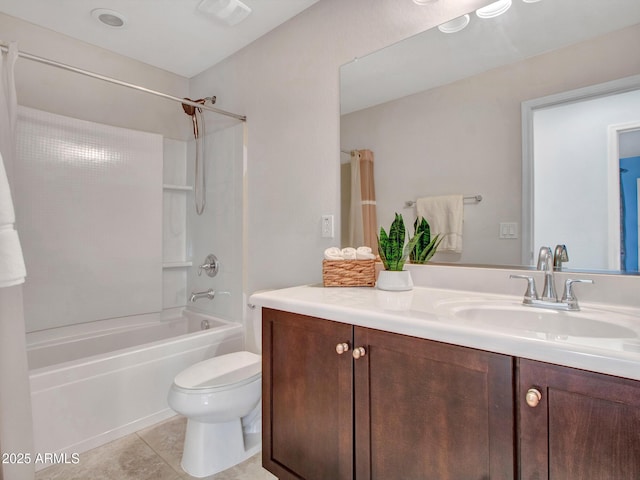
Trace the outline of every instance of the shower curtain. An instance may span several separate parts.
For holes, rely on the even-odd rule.
[[[22,463],[15,461],[0,464],[0,480],[33,480],[34,476],[33,432],[23,309],[22,283],[24,283],[26,273],[18,236],[14,229],[14,211],[10,188],[13,162],[15,157],[15,130],[17,110],[17,101],[14,79],[14,65],[17,58],[17,44],[11,43],[6,52],[2,51],[0,66],[0,453],[25,455]],[[31,458],[31,463],[23,462],[25,458]]]
[[[372,151],[366,150],[352,150],[351,155],[351,197],[349,242],[352,247],[369,246],[377,255],[377,220],[374,175],[374,155]]]

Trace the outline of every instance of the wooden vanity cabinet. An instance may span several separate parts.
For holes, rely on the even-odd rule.
[[[340,356],[336,352],[336,343],[352,343],[352,329],[350,325],[279,311],[263,308],[262,332],[263,370],[263,466],[280,479],[335,480],[348,480],[353,478],[353,454],[352,359],[350,351]]]
[[[269,309],[263,309],[263,466],[281,479],[330,480],[365,479],[388,480],[500,480],[515,478],[514,398],[513,363],[511,357]],[[336,346],[345,342],[350,349],[341,355],[336,352]],[[352,350],[361,347],[365,349],[357,360],[352,357]]]
[[[354,346],[366,348],[366,355],[354,361],[355,411],[355,479],[503,480],[515,478],[515,465],[512,357],[354,326]]]
[[[520,359],[518,363],[519,371],[518,401],[520,446],[520,479],[525,480],[640,480],[640,382],[626,379],[528,360]]]

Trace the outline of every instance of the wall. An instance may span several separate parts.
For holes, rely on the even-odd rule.
[[[187,299],[194,292],[206,291],[211,288],[217,293],[213,301],[204,298],[190,304],[189,308],[221,318],[238,322],[242,317],[243,250],[242,239],[243,220],[242,213],[243,192],[244,124],[237,124],[209,134],[205,137],[206,159],[205,165],[206,187],[206,205],[202,215],[196,215],[193,192],[189,193],[186,206],[188,231],[187,248],[187,257],[192,259],[193,267],[187,270]],[[198,266],[203,264],[208,254],[214,254],[219,262],[219,270],[215,277],[210,277],[203,271],[201,275],[197,276]],[[195,185],[195,142],[189,142],[187,161],[187,177],[189,185]]]
[[[246,245],[247,279],[246,288],[249,293],[262,288],[279,287],[320,281],[322,252],[328,247],[340,243],[339,231],[333,239],[320,238],[320,221],[323,214],[335,214],[335,225],[339,225],[339,65],[489,3],[485,0],[464,0],[453,2],[436,2],[421,7],[410,1],[384,0],[322,0],[273,31],[216,66],[190,80],[191,95],[200,96],[215,90],[220,108],[247,115],[248,143],[247,187],[248,191]]]
[[[383,225],[390,224],[396,211],[404,214],[406,223],[413,223],[415,209],[403,209],[404,201],[427,195],[458,193],[483,196],[482,203],[465,205],[464,248],[460,256],[438,254],[434,260],[505,265],[521,263],[521,240],[500,240],[498,236],[500,222],[521,222],[521,161],[522,157],[521,106],[522,101],[640,73],[640,59],[621,56],[618,52],[640,41],[640,25],[604,37],[535,57],[517,64],[496,69],[474,77],[343,116],[341,124],[342,148],[371,148],[376,154],[376,190],[378,202],[378,220]],[[567,178],[558,178],[561,183]]]
[[[158,135],[83,121],[34,109],[19,107],[13,189],[16,206],[17,228],[20,234],[28,276],[24,286],[25,320],[28,332],[72,324],[158,311],[161,307],[161,253],[162,206],[161,202],[162,162],[162,138]]]

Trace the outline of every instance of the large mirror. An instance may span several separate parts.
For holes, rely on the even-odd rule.
[[[564,268],[577,270],[638,272],[638,199],[636,178],[623,183],[618,175],[640,157],[640,58],[634,51],[640,43],[640,2],[633,0],[513,0],[509,10],[495,18],[481,18],[475,13],[426,32],[341,66],[341,145],[342,173],[347,176],[350,149],[368,149],[374,153],[378,224],[390,225],[394,212],[402,213],[410,230],[417,211],[409,203],[421,197],[450,194],[465,194],[462,253],[436,255],[433,261],[491,265],[533,265],[540,245],[567,244],[569,259]],[[454,33],[442,32],[465,23],[466,27]],[[348,181],[343,181],[343,199],[348,196]],[[348,219],[348,209],[343,208],[342,219]]]

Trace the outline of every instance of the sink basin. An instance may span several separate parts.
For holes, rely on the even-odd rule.
[[[512,331],[515,330],[532,332],[555,336],[606,338],[634,338],[638,337],[637,333],[631,329],[608,320],[618,316],[627,316],[615,313],[603,312],[572,312],[549,310],[517,305],[479,305],[472,305],[450,306],[450,313],[456,318],[480,325],[484,325]]]

